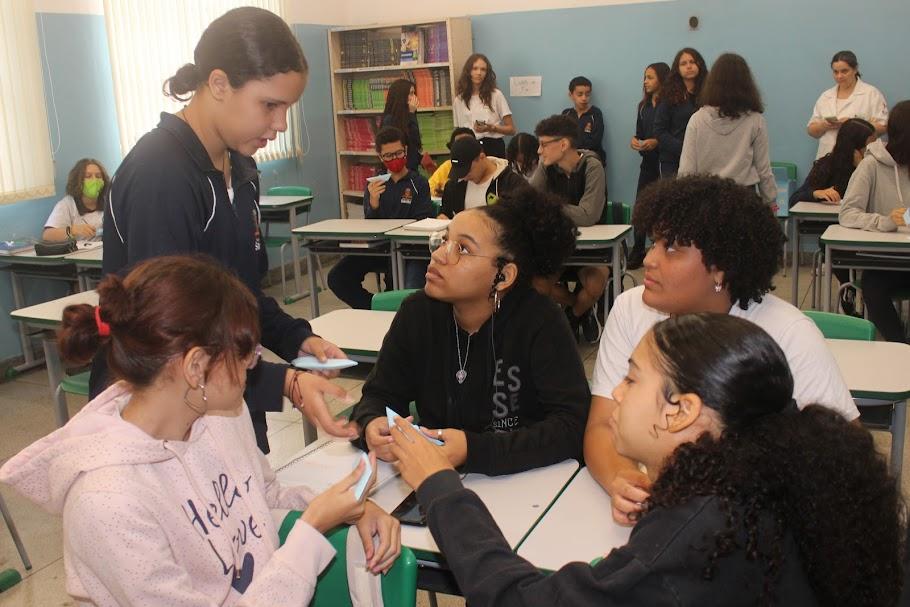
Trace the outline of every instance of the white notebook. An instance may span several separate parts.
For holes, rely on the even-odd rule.
[[[309,445],[282,466],[276,469],[277,476],[282,485],[289,486],[305,485],[319,494],[338,482],[353,470],[359,462],[360,450],[351,445],[349,441],[342,439],[322,438]],[[377,460],[377,473],[373,491],[398,475],[398,470],[394,465]]]
[[[448,219],[426,218],[421,220],[404,225],[403,229],[416,231],[433,232],[446,228],[450,222]]]

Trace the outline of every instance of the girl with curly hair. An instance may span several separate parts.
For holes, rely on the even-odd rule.
[[[464,65],[460,76],[456,84],[456,94],[453,104],[456,126],[471,128],[483,146],[486,154],[498,158],[506,158],[504,136],[516,134],[517,130],[513,122],[512,112],[502,91],[497,88],[496,75],[488,58],[484,54],[476,53],[469,56]]]
[[[609,423],[616,405],[612,393],[628,371],[630,355],[646,333],[657,323],[671,316],[701,312],[714,312],[744,318],[760,326],[771,335],[785,353],[795,380],[793,396],[800,407],[818,403],[831,408],[850,421],[860,415],[825,340],[813,321],[794,306],[771,294],[773,278],[781,267],[782,247],[785,237],[774,214],[752,189],[735,184],[732,180],[711,176],[693,176],[658,181],[642,192],[634,208],[633,225],[651,237],[653,244],[644,261],[644,284],[620,294],[610,312],[600,345],[592,380],[592,400],[585,437],[585,459],[592,475],[611,496],[615,521],[631,526],[639,517],[651,491],[651,479],[639,470],[636,462],[617,453]]]
[[[406,417],[413,400],[426,435],[443,443],[441,450],[453,466],[490,475],[507,474],[581,457],[581,446],[590,395],[583,367],[564,313],[531,285],[532,277],[555,274],[575,247],[575,228],[557,202],[526,186],[502,194],[497,204],[468,209],[455,215],[447,230],[430,237],[432,255],[424,290],[412,294],[402,304],[382,345],[380,357],[362,389],[362,398],[350,416],[360,429],[359,446],[388,461],[394,461],[386,410],[387,406]]]
[[[659,169],[661,177],[666,178],[675,176],[678,170],[687,126],[690,119],[700,105],[699,96],[708,74],[708,69],[704,59],[696,49],[686,47],[680,50],[675,57],[669,74],[661,90],[661,97],[655,112],[653,131],[658,142]]]
[[[903,501],[882,457],[876,453],[871,435],[825,407],[810,405],[799,411],[792,397],[794,385],[785,353],[769,334],[749,321],[726,314],[704,313],[670,317],[652,327],[632,353],[628,373],[612,394],[619,404],[609,424],[620,453],[646,465],[654,484],[644,515],[625,546],[614,550],[595,566],[575,562],[548,576],[511,551],[476,494],[467,490],[440,450],[415,437],[416,431],[399,422],[392,447],[404,480],[416,489],[431,531],[469,604],[530,607],[540,605],[785,605],[868,606],[896,605],[901,585]]]

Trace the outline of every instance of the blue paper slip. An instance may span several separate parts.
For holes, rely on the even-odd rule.
[[[357,362],[349,359],[338,359],[332,358],[328,359],[324,362],[320,362],[315,356],[307,355],[294,359],[291,364],[298,368],[309,370],[339,370],[349,368],[357,365]]]
[[[358,501],[362,498],[367,487],[367,485],[372,475],[372,466],[369,457],[366,453],[362,452],[361,451],[360,458],[354,466],[359,465],[359,461],[363,461],[365,465],[364,471],[353,489],[355,497]]]
[[[401,416],[387,406],[386,408],[386,413],[390,430],[392,429],[395,424],[395,420]],[[440,446],[444,445],[443,441],[427,436],[421,431],[418,425],[411,423],[412,427],[422,436],[427,440],[436,445]]]

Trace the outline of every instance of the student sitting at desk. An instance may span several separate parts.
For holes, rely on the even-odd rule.
[[[577,149],[578,125],[572,119],[561,115],[554,115],[536,124],[535,133],[539,140],[540,163],[528,182],[536,188],[559,197],[564,202],[563,211],[577,226],[591,226],[600,222],[606,200],[606,174],[599,158],[593,151]],[[596,304],[605,290],[610,271],[606,266],[588,266],[580,268],[568,268],[560,274],[539,277],[534,284],[541,293],[548,295],[565,308],[565,314],[576,337],[580,334],[589,343],[595,343],[600,335],[601,327],[597,315]],[[568,282],[576,282],[576,292],[569,291]]]
[[[384,340],[377,363],[362,388],[362,398],[350,416],[361,430],[359,446],[388,461],[393,460],[386,406],[407,417],[412,400],[427,434],[444,442],[442,449],[452,466],[489,475],[508,474],[559,462],[569,458],[579,459],[589,393],[584,370],[565,318],[552,301],[536,292],[530,284],[532,276],[554,274],[575,247],[575,230],[556,202],[527,187],[503,195],[497,204],[468,210],[456,215],[446,231],[432,235],[430,246],[433,251],[425,289],[404,300]]]
[[[790,198],[789,204],[790,208],[804,201],[838,205],[846,192],[849,181],[856,168],[862,160],[867,146],[877,138],[874,126],[864,119],[853,118],[848,120],[839,128],[833,151],[815,161],[804,183]],[[841,289],[840,305],[846,315],[855,315],[856,288],[851,285]],[[841,285],[850,282],[849,271],[845,269],[834,269],[834,273]]]
[[[472,137],[464,137],[454,142],[451,149],[451,166],[450,177],[443,192],[440,218],[451,218],[463,210],[496,203],[501,195],[517,188],[527,187],[527,182],[510,168],[507,160],[486,155],[479,141]]]
[[[773,279],[781,267],[784,235],[777,217],[753,190],[718,177],[692,176],[671,180],[661,180],[644,190],[636,203],[633,218],[634,227],[649,235],[654,243],[644,260],[644,284],[620,295],[611,309],[599,348],[592,383],[592,403],[585,439],[585,458],[592,476],[611,494],[614,518],[621,524],[634,523],[648,497],[651,484],[635,463],[617,453],[609,421],[616,406],[611,395],[627,372],[629,358],[636,345],[654,324],[672,315],[707,311],[725,313],[752,321],[769,333],[785,352],[795,379],[794,398],[801,407],[815,402],[832,408],[849,421],[860,416],[832,355],[816,325],[797,308],[770,293]]]
[[[204,257],[172,256],[141,262],[124,279],[111,273],[99,284],[99,306],[71,305],[64,310],[59,345],[64,358],[84,365],[102,344],[109,344],[108,361],[118,381],[92,400],[64,426],[11,458],[0,470],[0,479],[46,510],[62,516],[66,588],[78,604],[105,607],[141,605],[230,606],[307,605],[319,575],[336,554],[323,534],[342,523],[355,521],[374,575],[389,570],[400,550],[398,523],[374,504],[356,499],[351,489],[365,471],[363,464],[318,496],[305,486],[282,487],[257,445],[249,411],[243,399],[247,372],[259,363],[260,322],[256,299],[239,279]],[[282,548],[271,509],[304,510]]]
[[[404,134],[396,127],[384,127],[376,134],[375,147],[378,156],[388,170],[388,178],[384,181],[378,179],[368,182],[363,199],[364,215],[366,219],[409,219],[418,220],[433,216],[427,179],[406,166],[407,147]],[[366,275],[371,272],[381,272],[387,275],[391,272],[389,260],[381,257],[348,255],[337,262],[328,275],[328,284],[333,293],[353,309],[370,309],[373,294],[363,288],[362,283]],[[404,282],[405,288],[421,288],[424,283],[425,263],[419,261],[406,263]]]
[[[446,160],[433,172],[429,179],[429,183],[432,196],[441,197],[445,187],[449,179],[451,168],[451,160]],[[466,137],[475,138],[473,130],[465,127],[456,127],[452,132],[446,146],[450,151],[455,141],[461,138]]]
[[[852,425],[829,409],[814,404],[799,412],[793,398],[794,383],[785,354],[769,334],[749,321],[725,314],[705,313],[671,317],[651,327],[631,354],[628,372],[612,393],[619,406],[611,416],[610,429],[620,454],[646,465],[654,485],[643,515],[625,546],[613,550],[595,565],[574,562],[549,575],[512,552],[479,496],[464,487],[448,460],[403,420],[396,420],[392,450],[404,480],[416,490],[431,531],[468,604],[510,607],[615,605],[620,606],[784,605],[867,606],[896,605],[902,577],[903,500],[867,430]],[[590,517],[609,516],[606,512],[591,511]]]
[[[903,210],[910,202],[910,99],[894,105],[887,122],[888,144],[878,140],[868,145],[866,157],[859,164],[849,182],[839,214],[839,223],[846,227],[891,233],[897,229]],[[897,291],[910,288],[910,273],[902,271],[864,270],[862,277],[862,291],[869,318],[876,326],[886,340],[900,342],[907,339],[892,300]],[[894,214],[895,209],[902,209]]]
[[[533,134],[521,132],[516,135],[511,139],[507,148],[506,157],[512,170],[526,180],[530,179],[539,164],[539,152],[538,154],[539,142]]]
[[[56,203],[44,226],[42,238],[47,241],[61,241],[71,239],[92,239],[102,227],[105,199],[110,179],[102,164],[97,160],[90,158],[83,158],[77,162],[68,174],[66,186],[66,196]]]

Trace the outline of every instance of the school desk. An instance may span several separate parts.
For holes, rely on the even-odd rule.
[[[286,296],[284,303],[287,304],[317,292],[316,291],[302,292],[300,282],[299,238],[293,231],[297,226],[297,214],[301,212],[308,213],[312,207],[313,196],[274,196],[264,195],[260,197],[259,205],[266,223],[272,215],[279,216],[283,212],[287,212],[287,220],[291,233],[290,238],[293,264],[294,282],[294,293],[290,296]],[[312,266],[308,266],[308,274],[312,274],[316,269]]]
[[[807,226],[806,222],[813,226],[820,224],[834,224],[838,223],[839,204],[826,204],[815,202],[799,202],[789,209],[789,220],[791,232],[790,236],[792,257],[791,262],[791,303],[799,308],[799,265],[800,239]],[[816,300],[815,291],[815,283],[813,278],[813,293],[812,300],[814,305]],[[806,234],[813,233],[817,235],[817,231],[806,232]],[[803,222],[803,231],[799,226]]]

